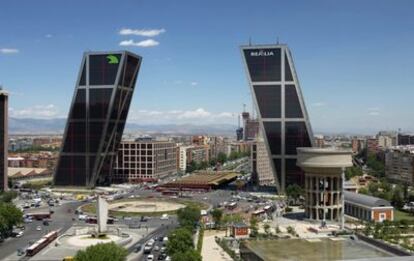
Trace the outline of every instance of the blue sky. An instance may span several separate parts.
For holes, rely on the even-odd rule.
[[[66,116],[74,88],[82,53],[87,50],[112,50],[127,49],[144,57],[128,120],[147,124],[177,122],[182,123],[207,124],[215,122],[237,124],[236,116],[245,102],[251,109],[251,100],[239,49],[251,37],[253,43],[275,43],[277,38],[290,46],[314,131],[344,131],[373,132],[381,129],[414,131],[414,36],[413,1],[238,1],[234,0],[218,1],[57,1],[1,1],[0,6],[0,82],[10,93],[10,114],[15,117],[49,118]],[[136,34],[120,35],[121,29],[128,29]],[[123,40],[126,45],[136,44],[142,46],[119,46]]]

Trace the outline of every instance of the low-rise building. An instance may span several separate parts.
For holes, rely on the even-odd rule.
[[[52,178],[52,171],[45,168],[17,168],[9,167],[8,170],[8,178],[12,181],[32,180],[41,179]]]
[[[344,191],[345,201],[345,214],[352,217],[360,220],[367,221],[382,222],[386,220],[393,221],[394,217],[394,209],[392,205],[387,201],[383,199],[367,195]]]
[[[240,223],[235,223],[230,225],[229,228],[230,232],[230,236],[236,239],[244,238],[248,238],[249,236],[249,226],[246,224],[242,222],[238,222]]]

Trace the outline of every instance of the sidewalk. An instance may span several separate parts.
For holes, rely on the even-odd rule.
[[[229,261],[233,260],[215,241],[215,236],[219,237],[223,237],[225,236],[225,232],[221,231],[217,231],[207,230],[204,233],[203,244],[201,253],[203,260],[225,261]]]

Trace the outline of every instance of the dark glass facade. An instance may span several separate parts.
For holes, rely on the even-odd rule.
[[[283,45],[270,45],[268,46],[243,46],[242,50],[247,72],[249,76],[251,90],[254,95],[254,100],[258,114],[262,132],[267,147],[271,154],[271,160],[277,181],[278,188],[282,193],[289,184],[296,184],[303,185],[303,174],[300,168],[296,166],[297,147],[308,147],[312,146],[312,132],[293,64],[293,60],[287,46]]]
[[[0,191],[4,191],[8,189],[8,94],[2,90],[0,90]]]
[[[257,102],[258,100],[259,111],[263,118],[281,118],[281,85],[255,85],[253,87],[256,97]]]
[[[97,185],[105,185],[111,183],[112,166],[116,152],[122,136],[133,92],[141,61],[140,56],[127,52],[117,52],[113,53],[86,53],[84,56],[77,86],[75,92],[65,131],[63,144],[54,178],[55,186],[82,186],[93,187]]]
[[[261,48],[259,49],[250,49],[244,50],[244,54],[246,61],[250,77],[252,82],[270,82],[281,81],[281,48],[275,48],[274,49],[268,48]]]

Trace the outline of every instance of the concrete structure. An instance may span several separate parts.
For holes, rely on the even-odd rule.
[[[0,191],[4,191],[8,190],[8,133],[8,93],[0,88]]]
[[[187,150],[188,150],[193,146],[180,146],[179,149],[179,169],[182,171],[186,171],[187,165],[189,162],[187,158]]]
[[[253,102],[258,115],[259,126],[264,135],[265,144],[269,154],[276,185],[279,193],[283,193],[286,187],[291,184],[304,185],[304,176],[302,170],[296,166],[297,153],[296,147],[312,147],[313,143],[313,135],[310,123],[291,54],[289,48],[285,45],[249,45],[241,47],[242,55],[244,59],[245,69],[253,98]]]
[[[97,215],[97,226],[98,224],[97,231],[99,233],[103,233],[107,232],[107,228],[108,210],[108,206],[109,206],[105,199],[104,199],[100,196],[98,196],[96,209]]]
[[[404,146],[396,146],[391,148],[385,152],[385,174],[386,178],[393,181],[410,185],[414,185],[414,145],[408,145]]]
[[[305,171],[305,212],[307,217],[312,220],[331,221],[342,222],[342,228],[344,223],[343,212],[343,206],[344,202],[343,193],[343,185],[345,168],[353,166],[352,161],[352,152],[347,150],[339,150],[331,148],[298,148],[298,159],[297,164]]]
[[[386,200],[362,194],[345,191],[344,193],[345,197],[345,214],[363,221],[367,221],[382,222],[386,220],[393,221],[394,217],[394,209],[390,203]]]
[[[254,178],[254,182],[258,185],[262,186],[265,185],[275,185],[275,177],[273,174],[272,167],[266,146],[264,141],[260,134],[259,134],[255,143],[252,144],[251,156],[250,161],[251,159],[251,170]]]
[[[117,52],[88,52],[84,54],[66,126],[64,133],[63,144],[54,177],[54,184],[58,186],[79,186],[94,187],[98,185],[109,185],[111,181],[111,176],[118,147],[122,137],[141,61],[141,57],[126,51]]]
[[[115,163],[114,173],[112,178],[113,182],[121,183],[157,182],[160,179],[172,174],[176,173],[177,169],[177,148],[175,143],[167,141],[143,140],[145,141],[122,141],[118,149],[117,157]]]

